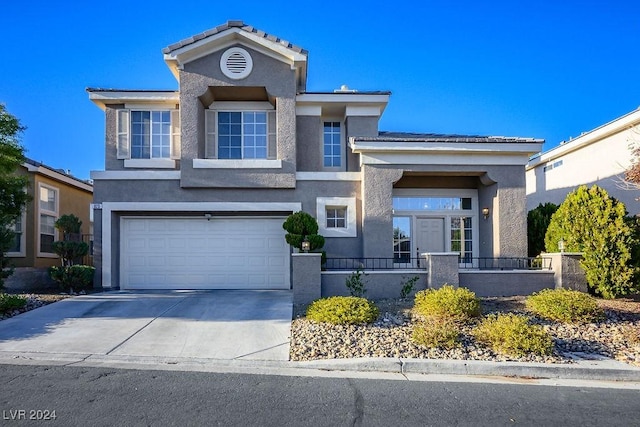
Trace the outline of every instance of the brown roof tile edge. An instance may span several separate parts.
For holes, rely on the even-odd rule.
[[[207,37],[214,35],[232,28],[238,28],[246,32],[255,34],[270,41],[281,44],[286,47],[299,53],[308,54],[308,51],[276,36],[257,29],[253,26],[247,25],[242,21],[237,21],[231,20],[226,23],[187,38],[172,44],[162,50],[163,54],[168,54],[175,50],[176,50],[194,43]]]

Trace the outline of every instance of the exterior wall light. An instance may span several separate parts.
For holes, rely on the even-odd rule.
[[[303,252],[308,253],[310,249],[310,243],[306,236],[305,237],[301,244],[301,248]]]
[[[490,209],[488,207],[484,207],[483,209],[482,207],[482,214],[485,220],[488,219],[490,213]]]
[[[563,239],[560,239],[558,243],[558,248],[561,253],[563,253],[565,250],[565,243]]]

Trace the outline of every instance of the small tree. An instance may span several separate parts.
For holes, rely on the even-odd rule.
[[[545,203],[544,205],[540,204],[534,209],[528,212],[527,219],[528,254],[528,256],[533,257],[538,256],[545,248],[545,235],[552,216],[557,211],[558,206],[552,203]]]
[[[61,259],[62,266],[70,266],[82,263],[82,257],[88,254],[89,248],[88,244],[82,241],[82,236],[81,231],[82,221],[76,216],[72,214],[62,215],[55,223],[55,228],[61,232],[63,237],[63,241],[57,241],[53,243],[53,250]]]
[[[325,242],[324,237],[318,234],[318,225],[316,219],[307,213],[302,211],[301,211],[290,214],[283,224],[283,229],[287,231],[285,238],[287,243],[292,246],[302,250],[302,243],[306,238],[310,245],[310,250],[312,251],[323,248]]]
[[[61,216],[55,223],[55,227],[60,231],[63,237],[63,241],[57,241],[53,243],[53,250],[61,259],[61,267],[53,266],[49,268],[49,273],[52,279],[57,282],[62,289],[66,291],[75,290],[81,290],[89,287],[92,282],[93,274],[95,269],[90,266],[80,265],[84,256],[88,254],[89,248],[88,244],[82,241],[81,227],[82,221],[73,214]]]
[[[0,289],[4,288],[4,280],[13,273],[9,258],[6,257],[6,252],[12,247],[15,237],[13,227],[20,216],[29,198],[26,192],[28,184],[27,178],[16,174],[18,167],[25,161],[24,152],[19,140],[20,135],[25,129],[16,117],[7,112],[4,105],[0,103]]]
[[[624,204],[609,196],[605,190],[595,185],[590,188],[583,186],[570,193],[552,217],[545,238],[547,252],[556,252],[559,241],[563,239],[566,251],[583,253],[582,265],[585,270],[587,282],[591,291],[605,298],[612,298],[637,290],[633,280],[637,269],[632,264],[632,255],[638,242],[634,236],[634,231],[629,225]]]

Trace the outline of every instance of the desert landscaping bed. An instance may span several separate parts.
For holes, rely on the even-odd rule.
[[[450,350],[423,347],[411,342],[413,320],[411,312],[413,299],[393,299],[376,301],[381,313],[375,323],[368,325],[337,325],[311,322],[304,317],[304,307],[296,306],[292,329],[290,358],[297,361],[321,359],[375,357],[418,358],[472,360],[542,362],[549,363],[572,363],[577,355],[587,358],[604,356],[640,366],[640,345],[629,338],[633,333],[637,335],[640,330],[640,303],[638,298],[622,298],[614,300],[598,300],[598,304],[605,310],[606,319],[597,323],[577,324],[565,324],[545,320],[537,317],[525,309],[525,297],[504,297],[500,298],[481,298],[483,314],[508,312],[528,315],[532,322],[541,325],[554,338],[555,350],[551,356],[536,356],[514,357],[498,354],[476,342],[470,333],[475,323],[470,323],[462,327],[462,345]]]

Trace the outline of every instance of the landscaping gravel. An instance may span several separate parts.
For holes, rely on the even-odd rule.
[[[319,359],[380,357],[446,359],[559,363],[572,363],[576,357],[587,358],[608,357],[640,366],[640,302],[633,299],[620,299],[612,301],[598,300],[599,305],[605,310],[606,319],[600,322],[583,324],[564,324],[541,319],[526,310],[524,305],[525,297],[506,297],[502,298],[482,298],[483,314],[509,312],[528,315],[532,322],[541,325],[554,338],[555,350],[551,356],[536,356],[514,357],[496,353],[475,341],[471,334],[474,324],[468,324],[462,327],[462,342],[460,346],[450,350],[423,347],[413,343],[410,337],[415,319],[411,315],[412,299],[384,300],[376,302],[381,314],[372,325],[334,325],[323,323],[314,323],[304,318],[304,307],[295,306],[295,317],[292,324],[290,358],[298,361]]]

